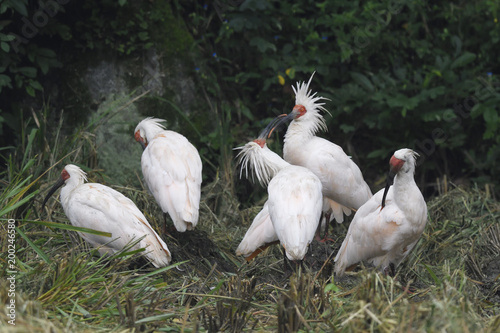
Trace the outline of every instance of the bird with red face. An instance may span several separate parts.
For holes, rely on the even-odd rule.
[[[417,153],[410,149],[400,149],[394,153],[390,160],[390,170],[385,189],[380,190],[357,211],[351,223],[346,236],[335,258],[335,272],[337,276],[342,276],[346,269],[362,261],[366,261],[381,269],[385,273],[394,276],[395,269],[416,245],[424,230],[427,220],[427,206],[422,194],[415,183],[414,176]]]
[[[340,146],[315,135],[319,130],[328,130],[321,112],[326,110],[320,101],[326,99],[317,95],[309,89],[314,73],[308,82],[299,82],[296,87],[292,87],[296,96],[295,105],[291,113],[285,116],[281,115],[282,120],[275,125],[291,120],[284,137],[283,158],[291,164],[300,165],[309,169],[319,177],[322,182],[325,196],[346,207],[356,210],[372,196],[371,190],[364,180],[363,176],[359,168],[343,150]]]
[[[156,267],[163,267],[168,265],[171,260],[171,254],[166,244],[149,224],[146,218],[131,200],[112,188],[98,183],[86,183],[86,173],[77,166],[68,163],[62,171],[58,182],[54,185],[45,198],[42,204],[42,208],[54,192],[63,185],[60,196],[63,208],[72,225],[110,233],[111,237],[79,232],[80,236],[92,246],[98,249],[101,255],[115,253],[124,249],[133,241],[139,241],[130,250],[145,249],[144,256]]]
[[[140,121],[135,130],[135,140],[140,143],[144,150],[141,159],[142,171],[146,185],[163,211],[165,220],[167,212],[172,220],[177,231],[182,232],[193,229],[197,225],[199,217],[199,207],[201,194],[202,172],[202,162],[197,149],[182,135],[174,131],[166,130],[162,124],[165,120],[150,117]]]
[[[372,197],[372,193],[359,168],[344,151],[341,147],[315,135],[320,130],[327,130],[326,124],[321,112],[327,112],[321,101],[326,99],[318,96],[309,89],[314,73],[308,82],[299,82],[296,87],[292,87],[295,94],[295,105],[291,113],[278,116],[273,122],[275,127],[268,129],[267,138],[277,128],[281,125],[291,121],[284,137],[283,158],[291,164],[305,167],[318,176],[322,184],[323,192],[328,207],[339,223],[343,221],[343,214],[350,215],[351,210],[356,210]]]

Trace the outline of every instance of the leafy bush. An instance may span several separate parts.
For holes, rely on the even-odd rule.
[[[322,135],[342,146],[359,164],[373,188],[385,171],[388,157],[396,149],[405,146],[418,150],[423,158],[419,171],[420,183],[428,195],[433,193],[434,179],[448,175],[454,181],[463,178],[486,183],[497,182],[493,176],[499,171],[500,134],[498,62],[499,56],[498,2],[492,1],[430,3],[422,0],[344,1],[326,0],[322,2],[303,0],[292,2],[257,0],[176,1],[166,4],[158,2],[106,1],[72,2],[54,7],[29,0],[1,2],[0,12],[8,18],[0,27],[0,88],[2,108],[12,107],[12,111],[0,114],[0,124],[12,128],[21,123],[19,109],[29,112],[29,106],[18,106],[18,101],[25,103],[25,95],[41,98],[43,78],[50,70],[78,56],[81,52],[110,52],[123,57],[136,57],[152,47],[158,47],[166,37],[158,33],[158,26],[170,26],[169,35],[176,35],[171,45],[164,46],[173,52],[191,44],[193,72],[201,93],[194,97],[209,107],[191,116],[191,123],[199,126],[197,142],[213,172],[221,165],[229,170],[231,166],[225,160],[231,157],[231,148],[254,138],[273,116],[291,110],[294,100],[290,86],[301,80],[306,80],[317,71],[311,88],[331,100],[326,105],[331,114],[326,116],[330,132]],[[70,59],[57,59],[56,52],[62,43]],[[190,36],[181,26],[183,19]],[[19,132],[17,128],[8,134],[14,136]],[[279,151],[279,145],[273,143],[272,148]]]
[[[368,179],[374,179],[384,171],[388,158],[393,151],[404,146],[417,149],[426,160],[420,172],[424,181],[431,181],[448,174],[454,179],[464,177],[490,182],[499,167],[496,162],[500,149],[498,95],[497,60],[500,52],[495,46],[499,39],[497,12],[499,5],[493,1],[430,4],[425,1],[326,1],[319,3],[305,0],[292,3],[279,1],[249,0],[245,1],[216,1],[211,6],[179,2],[202,53],[202,73],[215,72],[226,98],[242,100],[256,120],[292,110],[293,100],[289,86],[299,80],[307,80],[313,71],[317,71],[312,88],[332,101],[326,105],[333,117],[326,116],[330,131],[326,136],[342,146],[358,160]]]

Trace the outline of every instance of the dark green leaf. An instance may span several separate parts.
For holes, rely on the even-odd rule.
[[[3,51],[7,53],[10,51],[10,47],[8,43],[2,42],[0,42],[0,46]]]
[[[375,88],[368,78],[364,75],[360,73],[354,72],[350,72],[350,76],[352,77],[354,81],[364,88],[369,91],[374,91]]]
[[[27,77],[31,78],[35,78],[37,73],[37,69],[34,67],[21,67],[17,70],[21,73]]]
[[[475,60],[476,56],[474,53],[466,52],[453,61],[452,65],[451,63],[451,68],[453,69],[465,66],[466,65]]]

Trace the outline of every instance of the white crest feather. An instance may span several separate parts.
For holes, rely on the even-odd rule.
[[[87,181],[86,173],[79,167],[75,165],[71,164],[67,164],[64,169],[67,171],[70,176],[70,178],[77,179],[78,179],[78,184],[82,184]]]
[[[263,148],[258,144],[252,141],[244,145],[245,146],[235,148],[235,150],[242,150],[237,154],[238,163],[240,166],[240,179],[244,172],[246,178],[249,178],[249,170],[250,172],[250,179],[253,181],[257,180],[263,187],[266,187],[270,180],[284,167],[288,165],[283,159],[273,152],[268,149],[266,144]]]
[[[165,126],[160,123],[165,122],[167,120],[152,117],[148,117],[139,122],[139,123],[136,127],[135,131],[134,132],[140,131],[141,135],[143,134],[145,135],[148,142],[152,140],[157,134],[164,130],[165,130]]]
[[[325,103],[320,103],[321,100],[327,100],[329,99],[320,96],[316,96],[317,92],[313,93],[309,88],[310,84],[315,73],[314,72],[307,83],[305,81],[301,82],[297,82],[297,86],[296,88],[292,86],[292,88],[296,96],[295,103],[297,105],[303,105],[307,111],[305,115],[296,120],[298,121],[303,120],[312,121],[313,125],[310,127],[311,135],[314,135],[317,131],[322,130],[327,131],[326,123],[323,117],[320,112],[321,111],[329,113],[327,109],[324,107]]]

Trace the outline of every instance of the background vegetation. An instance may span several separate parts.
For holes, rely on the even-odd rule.
[[[499,300],[500,280],[499,206],[494,197],[498,187],[499,121],[499,3],[493,0],[431,3],[427,1],[270,1],[260,0],[168,1],[0,1],[0,143],[2,158],[0,206],[2,253],[7,253],[6,223],[9,218],[17,219],[17,329],[35,331],[157,330],[162,331],[239,331],[243,330],[292,331],[498,331],[500,324]],[[416,149],[422,154],[416,177],[429,203],[430,222],[420,243],[394,279],[363,269],[341,281],[333,280],[329,258],[337,250],[349,225],[337,227],[335,241],[327,246],[315,243],[305,273],[284,278],[280,251],[275,247],[247,266],[233,251],[262,204],[265,191],[248,182],[237,180],[232,149],[255,137],[272,116],[292,110],[294,99],[290,86],[317,71],[311,88],[329,99],[327,121],[330,132],[320,134],[343,147],[360,166],[373,191],[380,189],[390,154],[403,146]],[[153,115],[168,119],[170,128],[185,134],[199,149],[205,166],[200,228],[190,234],[166,238],[176,263],[162,270],[154,270],[134,254],[123,253],[111,258],[99,258],[78,239],[58,203],[53,201],[46,211],[40,212],[40,200],[65,163],[76,163],[89,172],[90,180],[110,184],[134,200],[156,228],[162,220],[161,213],[144,189],[124,185],[124,181],[110,176],[112,171],[101,169],[95,132],[130,103],[138,104],[144,116]],[[142,80],[129,79],[130,98],[93,118],[88,115],[98,107],[75,73],[85,73],[85,65],[106,57],[131,65],[154,50],[159,54],[163,69],[181,62],[183,75],[195,81],[196,92],[189,107],[177,101],[178,87],[143,96]],[[0,300],[8,303],[7,264],[2,256]],[[0,312],[2,329],[16,329],[6,324],[6,312]],[[280,134],[271,146],[279,152]],[[410,282],[412,293],[405,291]]]

